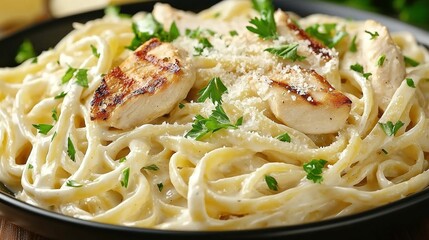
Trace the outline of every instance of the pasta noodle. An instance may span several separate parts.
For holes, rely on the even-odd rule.
[[[383,49],[390,44],[368,46],[364,45],[375,33],[365,29],[370,22],[353,21],[319,14],[295,19],[302,30],[315,24],[335,24],[335,30],[347,33],[334,48],[324,48],[318,53],[313,53],[309,39],[296,39],[296,31],[290,31],[282,22],[282,17],[295,15],[279,11],[275,14],[279,36],[276,40],[265,40],[246,29],[251,18],[258,16],[250,1],[228,0],[197,14],[177,10],[163,4],[156,4],[153,15],[166,29],[175,21],[181,35],[170,44],[188,52],[196,71],[196,81],[187,97],[168,114],[135,128],[122,130],[103,125],[91,119],[90,107],[92,98],[104,75],[124,61],[133,52],[127,48],[134,37],[131,24],[144,18],[147,13],[139,13],[130,18],[109,15],[83,24],[74,24],[75,29],[53,48],[42,53],[34,64],[29,60],[17,67],[0,69],[0,181],[13,191],[18,199],[43,208],[81,219],[128,226],[164,229],[215,230],[257,228],[307,223],[360,212],[398,200],[426,188],[429,183],[428,161],[429,157],[429,54],[409,33],[391,33],[399,51],[398,57],[407,56],[420,64],[408,67],[372,71],[370,76],[363,76],[366,72],[353,71],[349,66],[359,63],[364,65],[364,70],[376,69],[394,62],[392,50],[387,48],[384,62],[369,53],[372,48]],[[260,79],[274,72],[297,71],[298,67],[315,71],[351,101],[350,110],[344,126],[332,133],[308,133],[280,121],[265,94],[270,85]],[[198,94],[215,76],[221,80],[228,90],[222,96],[222,106],[232,123],[243,120],[236,128],[221,129],[197,140],[186,135],[192,129],[196,115],[209,117],[216,105],[209,100],[197,102]],[[299,43],[298,53],[306,58],[301,61],[282,59],[264,50],[270,47],[293,43]],[[320,182],[312,181],[303,167],[308,162],[319,159],[326,160]],[[69,69],[87,69],[88,88],[76,83],[76,76],[69,81],[63,79]],[[199,56],[195,52],[199,42],[185,33],[198,28],[213,47],[202,50]],[[392,82],[393,76],[402,76],[389,101],[385,104],[385,90],[379,91],[378,81]],[[44,134],[34,126],[40,124],[53,126]],[[308,111],[307,117],[318,126],[318,115]],[[288,133],[291,141],[280,141],[277,136]],[[380,41],[391,37],[378,31]],[[357,44],[357,51],[348,50],[352,44]],[[276,181],[274,188],[268,186],[270,179]],[[394,129],[389,135],[389,121]],[[90,49],[95,46],[98,58]]]

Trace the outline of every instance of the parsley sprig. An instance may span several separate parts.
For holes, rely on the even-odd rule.
[[[253,5],[254,9],[260,13],[260,18],[256,17],[250,20],[250,24],[254,25],[245,27],[250,31],[256,34],[261,38],[266,40],[271,39],[277,39],[278,37],[276,23],[274,17],[274,6],[270,0],[252,0]]]
[[[34,48],[30,40],[26,39],[21,43],[21,44],[18,49],[18,50],[17,54],[15,58],[16,63],[20,64],[21,63],[31,58],[35,58],[36,60],[35,56],[36,56]],[[34,63],[34,60],[33,61]],[[37,63],[37,60],[36,61]]]
[[[127,48],[134,51],[141,45],[145,42],[152,38],[157,38],[163,42],[171,42],[180,36],[180,33],[175,22],[172,23],[168,32],[164,30],[164,28],[162,24],[156,20],[152,14],[147,14],[143,19],[132,23],[132,30],[135,35],[131,43]]]
[[[78,188],[76,187],[81,187],[84,185],[74,180],[67,180],[66,185],[66,186]]]
[[[120,182],[122,187],[126,188],[128,187],[129,179],[130,172],[130,168],[129,167],[127,168],[122,171],[121,180]]]
[[[404,56],[404,61],[407,66],[415,67],[419,65],[420,63],[417,61],[407,56]]]
[[[204,118],[203,116],[199,115],[196,116],[191,130],[184,137],[190,137],[198,140],[202,139],[206,135],[218,131],[222,129],[226,129],[230,128],[235,129],[242,125],[243,117],[240,117],[235,124],[232,124],[229,119],[221,105],[217,105],[215,109],[212,113],[208,118]]]
[[[400,121],[397,121],[394,125],[392,121],[388,121],[385,123],[378,122],[379,125],[386,134],[388,136],[392,136],[396,135],[396,134],[400,128],[404,125],[404,123]]]
[[[276,137],[277,139],[283,142],[289,142],[289,143],[291,142],[291,138],[289,134],[287,133],[283,133],[285,134],[282,134]]]
[[[327,164],[327,161],[323,159],[313,159],[309,162],[304,164],[303,167],[304,170],[307,174],[306,178],[314,182],[315,183],[320,183],[323,181],[323,177],[322,174],[324,166]]]
[[[68,70],[66,72],[63,76],[61,80],[62,80],[62,84],[64,84],[68,82],[74,77],[76,78],[76,84],[77,84],[83,87],[87,88],[89,87],[88,82],[89,82],[88,77],[88,73],[87,75],[88,69],[80,69],[74,68],[69,66]]]
[[[365,30],[365,33],[369,34],[371,36],[370,40],[372,40],[376,39],[379,35],[379,33],[377,31],[373,32],[372,32]]]
[[[212,99],[213,104],[217,103],[221,104],[222,102],[222,96],[227,90],[226,86],[223,83],[219,77],[213,77],[209,82],[207,86],[199,91],[198,94],[200,96],[197,100],[197,102],[203,102],[208,98]]]
[[[73,143],[70,137],[68,137],[67,148],[67,153],[70,159],[75,162],[75,157],[76,151]]]
[[[268,48],[264,50],[279,57],[284,59],[288,59],[294,62],[297,61],[301,61],[305,59],[307,57],[299,55],[297,51],[298,49],[299,44],[291,44],[289,45],[283,45],[278,47],[272,48]]]
[[[347,32],[343,31],[337,31],[336,28],[337,25],[334,23],[327,23],[325,24],[315,24],[308,27],[305,30],[308,34],[324,43],[324,45],[330,48],[332,48],[336,46],[347,34]]]
[[[408,86],[412,88],[416,88],[414,80],[411,78],[406,78],[406,82]]]
[[[47,135],[49,131],[53,128],[53,125],[47,124],[32,124],[32,126],[38,130],[38,133],[45,135]]]
[[[208,39],[204,37],[204,38],[199,39],[198,44],[198,45],[194,47],[194,49],[196,52],[195,56],[201,56],[203,53],[205,49],[209,49],[213,48],[213,46]]]

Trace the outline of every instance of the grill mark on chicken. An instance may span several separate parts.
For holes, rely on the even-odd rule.
[[[300,93],[300,92],[297,87],[295,87],[283,82],[277,81],[273,79],[270,80],[272,80],[271,85],[276,85],[283,88],[287,89],[287,91],[293,94],[302,98],[309,103],[313,105],[317,105],[320,104],[316,101],[314,99],[308,92],[304,93]]]
[[[118,66],[113,68],[103,78],[100,85],[95,92],[91,104],[91,120],[103,120],[105,124],[116,128],[123,129],[137,126],[141,124],[149,122],[169,112],[180,100],[184,99],[195,81],[195,71],[185,57],[186,53],[176,48],[172,44],[160,42],[158,39],[150,39],[141,46]],[[173,90],[177,88],[177,92]]]
[[[328,61],[332,59],[332,57],[329,51],[327,51],[327,47],[322,43],[308,35],[307,33],[290,19],[288,15],[287,16],[286,25],[291,31],[296,32],[298,37],[302,40],[308,40],[310,44],[309,43],[309,48],[314,52],[317,54],[321,54],[324,60]]]
[[[147,46],[144,47],[140,50],[135,52],[134,54],[142,61],[146,61],[156,66],[157,66],[164,71],[168,71],[172,73],[178,73],[181,69],[179,63],[177,59],[173,59],[176,61],[173,63],[167,62],[171,59],[167,58],[160,59],[153,55],[147,53],[152,50],[159,46],[160,46],[161,42],[157,39],[153,38],[155,39],[148,40],[150,41]]]

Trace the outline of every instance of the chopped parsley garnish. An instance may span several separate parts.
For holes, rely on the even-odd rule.
[[[285,134],[282,134],[276,137],[277,139],[283,142],[289,142],[289,143],[291,142],[291,138],[288,133],[283,133]]]
[[[29,169],[33,169],[34,168],[32,164],[29,163],[27,167]]]
[[[126,157],[123,157],[119,159],[119,163],[122,163],[126,161],[127,160]]]
[[[72,141],[70,137],[68,137],[67,149],[67,153],[69,157],[72,161],[75,161],[75,157],[76,151]]]
[[[134,34],[134,37],[131,43],[127,48],[134,51],[141,45],[145,42],[152,38],[157,38],[163,42],[171,42],[181,35],[175,22],[171,24],[169,32],[165,31],[162,24],[156,20],[152,14],[147,14],[144,19],[132,23],[132,30]]]
[[[349,46],[349,51],[353,52],[357,52],[357,45],[356,43],[357,35],[355,35],[352,40],[350,47]]]
[[[412,78],[406,78],[406,82],[408,86],[412,88],[416,88],[414,81]]]
[[[406,64],[406,65],[414,67],[418,66],[420,63],[417,61],[409,57],[405,56],[404,55],[404,60]]]
[[[265,181],[269,189],[274,191],[278,191],[278,184],[275,178],[269,175],[265,175]]]
[[[56,109],[54,109],[56,108],[52,109],[51,113],[53,114],[51,115],[54,120],[54,121],[58,121],[58,114]]]
[[[54,99],[60,99],[64,98],[67,94],[66,92],[61,92],[61,93],[54,97]]]
[[[70,187],[76,187],[74,188],[78,187],[82,187],[83,185],[83,184],[76,182],[78,181],[72,180],[67,180],[66,185]]]
[[[157,185],[159,192],[163,192],[162,191],[164,187],[163,183],[158,183]]]
[[[130,169],[129,167],[127,168],[122,171],[122,175],[121,182],[120,182],[122,187],[126,188],[128,187],[129,179]]]
[[[91,46],[91,50],[94,56],[98,58],[100,57],[100,53],[99,53],[97,48],[93,45],[91,43],[90,48]]]
[[[36,57],[35,56],[31,62],[32,63],[38,63],[38,58]]]
[[[327,161],[322,159],[313,159],[309,162],[304,164],[303,167],[304,170],[307,174],[306,178],[314,182],[315,183],[320,183],[323,181],[323,177],[322,174],[324,166],[327,164]]]
[[[324,45],[330,48],[332,48],[336,46],[347,34],[347,32],[343,31],[337,31],[336,28],[336,24],[334,23],[328,23],[326,24],[315,24],[308,27],[305,30],[308,34],[324,43]]]
[[[203,116],[199,115],[196,116],[191,130],[187,133],[186,133],[185,137],[190,137],[199,140],[203,138],[206,134],[213,133],[222,129],[227,129],[229,128],[236,129],[242,124],[243,118],[239,118],[235,124],[232,124],[229,119],[221,105],[217,105],[215,109],[209,117],[210,118],[204,118]]]
[[[53,127],[53,125],[45,124],[32,124],[32,126],[38,130],[38,133],[45,135],[47,135],[47,134]]]
[[[386,134],[388,136],[394,136],[397,132],[404,124],[403,122],[399,121],[397,121],[394,125],[392,121],[387,121],[389,122],[383,123],[379,122],[379,125]]]
[[[350,66],[350,69],[354,71],[362,74],[365,79],[367,79],[373,74],[371,73],[365,73],[362,65],[361,65],[357,63],[355,64]]]
[[[274,17],[274,7],[271,0],[252,0],[253,5],[254,9],[260,13],[260,18],[256,17],[250,20],[250,24],[254,25],[245,27],[250,31],[256,34],[261,38],[266,40],[271,39],[278,39],[277,28],[276,23]]]
[[[69,67],[68,69],[62,78],[62,84],[64,84],[70,81],[74,75],[74,73],[78,70],[75,68]]]
[[[221,13],[220,12],[216,12],[213,16],[213,18],[217,18],[220,17]]]
[[[279,57],[284,59],[288,59],[294,62],[297,61],[301,61],[305,59],[305,56],[303,56],[299,55],[297,51],[298,49],[299,44],[292,44],[288,45],[283,45],[276,48],[268,48],[264,50]]]
[[[88,77],[87,75],[88,69],[78,69],[78,70],[75,76],[76,78],[76,83],[81,86],[87,88],[88,88]]]
[[[229,31],[230,36],[238,36],[238,32],[235,30],[231,30],[233,31]]]
[[[213,48],[213,46],[209,41],[207,38],[200,38],[198,44],[195,48],[194,46],[194,49],[196,52],[195,56],[201,56],[204,50],[204,49],[208,49]]]
[[[365,33],[367,33],[371,36],[370,40],[376,39],[379,35],[380,34],[376,31],[373,33],[369,31],[365,30]]]
[[[17,54],[15,57],[15,61],[19,64],[22,63],[27,60],[35,57],[36,56],[33,45],[29,39],[25,39],[21,44],[18,49]]]
[[[178,107],[180,108],[178,109],[183,109],[185,106],[185,104],[181,103],[179,103]]]
[[[386,56],[383,54],[384,55],[380,56],[377,62],[377,66],[381,67],[381,65],[382,67],[386,59]]]
[[[143,169],[153,171],[158,171],[159,169],[159,168],[156,164],[153,164],[143,167]]]
[[[196,102],[203,102],[208,98],[210,98],[214,104],[217,103],[221,104],[222,102],[222,96],[227,90],[226,86],[223,83],[219,77],[215,77],[211,79],[206,87],[202,89],[198,92],[199,97]]]

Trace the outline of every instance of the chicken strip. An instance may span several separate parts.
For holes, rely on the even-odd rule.
[[[91,102],[91,119],[100,123],[105,124],[120,129],[126,129],[138,126],[142,124],[147,123],[161,116],[170,112],[179,102],[185,98],[195,81],[195,71],[187,58],[187,54],[183,51],[178,49],[169,43],[164,43],[155,38],[148,41],[141,46],[119,66],[114,68],[104,77]]]
[[[404,59],[400,50],[394,42],[386,27],[372,20],[367,20],[363,26],[362,33],[359,34],[358,42],[359,60],[362,64],[366,72],[373,74],[370,79],[374,90],[376,101],[381,109],[385,110],[390,102],[394,93],[404,79],[406,74]],[[384,56],[385,60],[378,65],[377,60]]]
[[[263,98],[267,100],[272,111],[276,118],[288,126],[307,134],[323,134],[336,132],[344,126],[349,115],[351,107],[351,100],[340,92],[336,90],[320,75],[316,71],[304,69],[298,66],[288,67],[281,72],[277,72],[257,83],[258,94]]]

